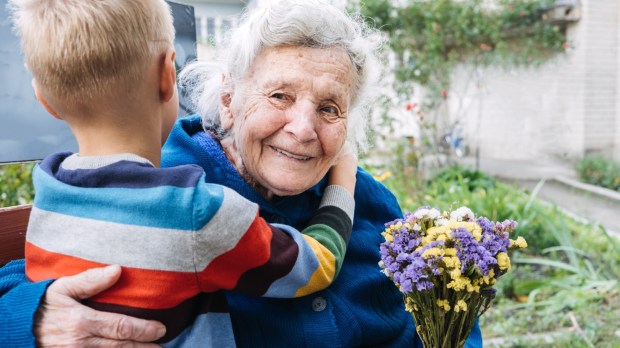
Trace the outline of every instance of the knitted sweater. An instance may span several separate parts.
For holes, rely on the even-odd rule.
[[[340,268],[350,233],[354,202],[352,197],[343,187],[331,186],[320,207],[302,234],[290,226],[268,224],[258,216],[258,206],[226,187],[207,183],[201,167],[188,165],[171,168],[155,168],[147,160],[131,154],[89,157],[61,153],[47,157],[34,169],[33,178],[36,194],[26,237],[26,274],[30,280],[35,281],[75,274],[90,268],[113,264],[124,266],[121,278],[115,286],[86,302],[93,308],[164,322],[168,330],[162,341],[170,345],[205,346],[204,336],[193,334],[193,324],[212,335],[208,342],[215,347],[234,346],[231,323],[222,289],[258,296],[286,298],[302,296],[325,288],[332,282]]]
[[[423,347],[417,335],[411,315],[404,310],[403,297],[392,282],[381,272],[379,266],[379,245],[383,239],[380,233],[384,228],[384,224],[402,216],[401,210],[393,194],[364,170],[359,167],[355,193],[356,204],[353,229],[344,263],[337,279],[326,289],[310,296],[293,299],[278,299],[260,298],[229,292],[227,294],[237,345],[241,347]],[[197,164],[204,168],[208,180],[231,188],[250,200],[259,204],[262,216],[268,221],[282,223],[298,227],[304,226],[312,217],[312,211],[318,207],[325,192],[326,179],[300,195],[279,198],[271,202],[267,201],[245,182],[227,159],[220,145],[202,130],[199,116],[191,116],[177,121],[163,149],[162,165]],[[477,322],[466,344],[467,348],[482,347],[482,336]]]

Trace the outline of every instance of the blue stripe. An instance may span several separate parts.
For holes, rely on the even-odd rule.
[[[186,187],[164,186],[144,188],[118,188],[114,187],[96,188],[88,188],[72,186],[59,181],[37,167],[33,174],[33,180],[36,192],[35,199],[35,205],[41,209],[78,217],[134,225],[185,230],[196,230],[200,228],[210,220],[220,207],[223,199],[223,190],[221,186],[204,183],[204,173],[199,179],[199,191],[194,187]]]
[[[271,224],[274,226],[285,231],[292,236],[299,247],[299,253],[295,264],[290,273],[272,283],[267,292],[262,297],[288,298],[292,298],[299,289],[308,284],[312,276],[319,266],[319,261],[314,251],[310,245],[299,231],[287,225],[275,224]]]
[[[97,188],[115,187],[120,188],[146,188],[162,186],[194,187],[204,172],[198,165],[186,165],[168,168],[155,168],[148,164],[129,161],[121,161],[96,169],[81,169],[69,170],[63,169],[60,165],[64,159],[73,154],[67,152],[54,154],[44,159],[39,165],[43,171],[63,182],[75,186]]]

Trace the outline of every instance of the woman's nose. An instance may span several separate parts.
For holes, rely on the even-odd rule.
[[[288,110],[289,113],[287,123],[284,127],[285,131],[293,135],[297,141],[304,143],[317,139],[316,126],[317,115],[314,103],[308,102],[299,102],[295,107]]]

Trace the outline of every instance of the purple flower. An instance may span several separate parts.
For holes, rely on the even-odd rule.
[[[490,268],[498,263],[494,256],[486,249],[484,245],[478,242],[466,228],[461,227],[453,230],[452,235],[456,242],[457,256],[461,261],[461,272],[465,273],[471,267],[477,267],[483,275],[488,275]]]

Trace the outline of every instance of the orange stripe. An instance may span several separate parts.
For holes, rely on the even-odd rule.
[[[139,308],[156,309],[171,308],[194,296],[199,292],[196,281],[196,276],[194,272],[176,272],[151,270],[123,267],[121,277],[117,283],[105,292],[92,298],[93,301]],[[26,275],[33,281],[56,278],[77,274],[91,268],[102,267],[108,265],[70,256],[51,252],[38,247],[26,241]]]
[[[257,213],[257,217],[233,249],[217,257],[208,265],[206,269],[199,273],[199,279],[202,291],[209,292],[221,289],[233,289],[236,285],[243,274],[249,270],[257,267],[266,263],[270,259],[272,233],[271,229],[264,219],[260,218]]]

